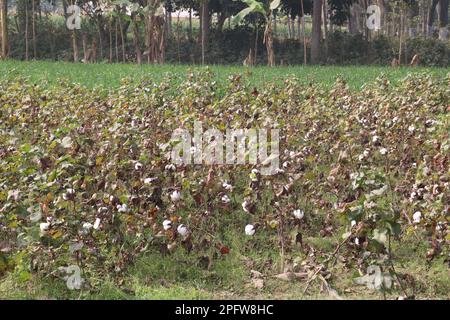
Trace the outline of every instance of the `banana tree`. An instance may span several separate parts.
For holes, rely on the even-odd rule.
[[[280,5],[281,0],[272,0],[268,5],[264,3],[254,0],[241,0],[248,6],[241,11],[233,18],[233,22],[236,24],[240,23],[248,14],[253,13],[260,13],[264,17],[265,21],[265,28],[263,41],[266,47],[268,60],[268,66],[275,66],[275,56],[273,46],[272,23],[272,15],[273,11],[277,9]]]

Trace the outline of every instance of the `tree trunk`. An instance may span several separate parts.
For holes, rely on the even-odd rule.
[[[118,18],[119,24],[120,34],[121,38],[122,56],[122,62],[124,62],[126,61],[125,44],[125,39],[123,27],[122,22],[122,18],[121,20],[120,14]]]
[[[192,39],[192,28],[193,30],[192,25],[192,9],[189,9],[189,39]]]
[[[428,16],[428,32],[427,30],[428,36],[432,36],[434,31],[434,29],[433,27],[436,14],[436,8],[439,2],[439,0],[432,0],[432,3],[429,9]]]
[[[139,38],[139,34],[138,25],[136,19],[136,15],[134,14],[132,15],[133,31],[133,40],[135,48],[136,58],[136,60],[137,64],[141,64],[142,60],[142,56],[140,47]]]
[[[291,19],[289,15],[288,14],[286,18],[287,34],[287,38],[290,39],[292,38],[291,23],[290,21]]]
[[[89,57],[87,45],[87,34],[85,31],[82,35],[82,39],[83,55],[83,63],[88,63],[89,61]]]
[[[105,30],[99,24],[98,29],[99,48],[100,58],[101,62],[103,59],[103,39]],[[95,61],[97,61],[96,59]]]
[[[109,62],[112,63],[113,61],[113,49],[112,32],[112,27],[111,18],[108,23],[109,35]]]
[[[328,20],[327,18],[328,14],[327,1],[323,1],[323,18],[324,36],[325,54],[325,59],[327,58],[328,52],[328,24],[327,26]]]
[[[409,30],[409,35],[412,39],[413,38],[417,36],[417,21],[415,21],[415,17],[419,16],[419,6],[416,0],[413,3],[409,4],[408,9],[408,13],[409,27],[408,32]]]
[[[400,8],[400,20],[399,37],[399,50],[398,61],[401,66],[402,51],[403,33],[404,16],[403,12],[403,8]]]
[[[277,17],[275,12],[273,15],[273,34],[276,38],[277,34]]]
[[[440,14],[439,18],[440,22],[439,28],[440,26],[439,33],[439,39],[443,41],[447,41],[448,39],[448,16],[449,4],[449,0],[440,0]]]
[[[28,1],[25,1],[25,36],[24,34],[25,40],[25,61],[28,61],[29,59],[29,54],[28,37]]]
[[[311,53],[311,61],[313,64],[318,63],[319,59],[320,51],[321,33],[322,34],[321,30],[322,4],[322,0],[315,0],[313,6],[313,21],[312,30]]]
[[[201,35],[201,40],[202,60],[202,64],[205,64],[205,58],[206,48],[208,41],[210,23],[209,8],[209,0],[203,0],[201,4]]]
[[[266,28],[264,34],[264,43],[266,46],[268,61],[268,66],[272,67],[273,66],[275,65],[275,56],[273,46],[272,25],[272,18],[273,17],[269,16],[266,23],[267,23]]]
[[[7,16],[7,0],[0,0],[0,26],[1,48],[0,59],[4,59],[8,57],[9,45],[8,37]]]
[[[78,46],[77,42],[76,29],[72,30],[72,40],[73,52],[73,56],[74,62],[78,62]]]
[[[217,26],[217,30],[220,32],[224,31],[223,30],[223,27],[225,22],[227,18],[227,15],[223,12],[218,14]]]
[[[95,63],[96,61],[97,63],[97,39],[94,35],[92,40],[91,57],[91,61]]]
[[[31,0],[32,6],[32,35],[33,53],[33,58],[35,59],[37,58],[37,54],[36,37],[36,27],[35,20],[36,16],[35,9],[35,0]]]
[[[305,21],[304,16],[305,18],[304,7],[304,1],[302,0],[300,1],[301,7],[301,15],[302,13],[301,19],[303,40],[303,45],[304,53],[303,51],[304,59],[304,64],[306,67],[307,63],[307,49],[306,38]]]
[[[119,58],[118,45],[118,26],[117,17],[115,20],[115,50],[116,62],[119,62]]]
[[[360,31],[360,20],[361,11],[362,13],[361,6],[357,3],[353,3],[350,8],[349,25],[349,30],[350,34],[358,34]]]

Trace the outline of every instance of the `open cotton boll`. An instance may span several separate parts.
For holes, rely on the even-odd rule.
[[[189,232],[188,228],[183,224],[181,224],[177,227],[177,231],[179,235],[180,234],[183,237],[185,237]]]
[[[128,209],[127,204],[123,204],[121,205],[117,205],[117,208],[118,212],[123,213],[127,212]]]
[[[63,193],[63,198],[65,201],[69,200],[73,200],[75,196],[75,190],[71,188],[69,188],[69,190],[68,188],[64,194]]]
[[[246,224],[245,230],[245,234],[248,236],[252,236],[254,235],[256,231],[254,226],[250,224],[248,224],[247,226]]]
[[[413,216],[413,222],[416,223],[420,223],[422,215],[420,211],[418,211],[414,213]]]
[[[303,210],[297,209],[298,210],[294,210],[293,213],[294,217],[300,220],[303,219],[304,215],[304,214]]]
[[[50,227],[50,223],[48,222],[44,223],[40,223],[39,228],[40,226],[40,234],[41,236],[45,235]]]
[[[99,227],[101,222],[101,219],[100,218],[96,218],[95,222],[94,223],[93,227],[96,231]]]
[[[170,196],[171,200],[174,202],[176,202],[180,200],[181,198],[181,193],[178,191],[176,190],[172,192]]]
[[[89,232],[90,229],[94,227],[93,226],[91,223],[87,222],[83,223],[82,227],[84,232]]]
[[[176,170],[176,166],[173,164],[169,164],[165,166],[165,170],[168,171],[174,171]]]
[[[233,187],[232,185],[227,183],[228,182],[224,182],[222,185],[225,190],[231,191]]]
[[[242,207],[245,212],[248,213],[249,213],[249,209],[248,208],[249,202],[246,200],[244,200],[243,204],[242,202]]]
[[[97,212],[99,213],[103,213],[108,211],[108,208],[106,207],[102,207],[98,208]]]
[[[379,151],[381,155],[384,155],[388,153],[388,149],[386,148],[380,148],[380,150]]]
[[[228,204],[231,200],[230,199],[227,195],[223,195],[225,196],[222,196],[221,200],[224,204]]]
[[[135,170],[139,170],[142,169],[143,166],[144,165],[139,162],[136,162],[135,165]]]
[[[169,230],[172,226],[172,221],[170,220],[164,220],[163,223],[163,228],[165,231]]]
[[[145,178],[144,180],[144,184],[150,184],[156,181],[158,179],[156,178],[153,177],[149,178]]]

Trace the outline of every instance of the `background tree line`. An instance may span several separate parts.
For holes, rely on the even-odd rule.
[[[448,43],[448,22],[449,0],[340,0],[239,0],[25,0],[0,0],[0,28],[1,58],[62,60],[80,62],[193,63],[243,63],[249,65],[266,63],[270,65],[283,64],[330,63],[387,63],[394,58],[400,63],[408,63],[414,54],[420,54],[422,64],[448,66],[450,58]],[[368,6],[377,4],[381,9],[381,29],[371,31],[366,25]],[[72,4],[81,7],[81,29],[68,30],[66,21],[74,15],[67,10]]]

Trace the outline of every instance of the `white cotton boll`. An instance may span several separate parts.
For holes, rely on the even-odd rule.
[[[304,212],[302,210],[298,209],[296,210],[294,210],[293,213],[294,217],[300,220],[303,219],[304,215]]]
[[[354,220],[352,220],[351,223],[351,227],[354,227],[356,225],[356,221]]]
[[[257,169],[252,169],[251,173],[252,172],[254,174],[259,174],[259,170]]]
[[[243,210],[247,213],[249,213],[249,211],[247,207],[248,205],[249,204],[247,200],[245,200],[242,204],[242,206]]]
[[[108,208],[106,207],[102,207],[98,208],[97,212],[99,213],[103,213],[108,211]]]
[[[380,154],[384,155],[388,153],[388,149],[386,148],[380,148]]]
[[[227,183],[228,182],[224,182],[222,185],[225,190],[231,191],[233,187],[232,185]]]
[[[73,199],[75,194],[75,190],[71,188],[69,188],[69,190],[68,188],[64,194],[63,193],[63,198],[65,201]]]
[[[164,220],[163,223],[163,228],[165,231],[169,230],[172,226],[172,221],[170,220]]]
[[[156,181],[158,179],[156,178],[153,177],[149,178],[145,178],[144,180],[144,184],[150,184]]]
[[[186,237],[184,236],[188,235],[189,230],[188,229],[184,224],[180,224],[177,228],[177,229],[178,235],[179,233],[182,237]]]
[[[40,223],[39,227],[40,229],[40,236],[42,237],[46,235],[50,227],[50,221],[47,219],[48,222],[44,223]]]
[[[225,196],[222,196],[221,200],[224,204],[228,204],[231,200],[230,199],[227,195],[223,195]]]
[[[372,140],[374,143],[378,142],[380,138],[378,137],[380,136],[373,136]]]
[[[118,212],[123,213],[127,212],[128,209],[127,204],[123,204],[121,205],[117,205],[117,208]]]
[[[413,222],[416,223],[420,223],[422,215],[420,211],[418,211],[414,213],[413,216]]]
[[[176,190],[171,193],[170,197],[172,201],[172,202],[176,202],[180,200],[181,198],[181,193],[177,190]]]
[[[87,222],[83,223],[82,227],[84,232],[89,232],[90,229],[94,227],[93,226],[91,223]]]
[[[143,166],[144,165],[139,162],[136,162],[135,165],[135,170],[139,170],[142,169]]]
[[[40,229],[41,235],[45,234],[48,230],[50,226],[50,223],[46,222],[47,223],[40,223],[39,228],[40,226]]]
[[[415,126],[414,125],[410,125],[408,128],[409,133],[410,132],[414,132],[415,130]]]
[[[253,236],[255,234],[255,230],[256,231],[254,226],[250,224],[248,224],[247,226],[246,224],[245,230],[245,234],[248,236]]]
[[[165,170],[168,171],[174,171],[176,170],[176,166],[173,164],[169,164],[165,166]]]
[[[359,246],[360,243],[359,238],[355,238],[354,243],[355,241],[355,244]]]
[[[365,149],[363,153],[364,157],[367,157],[369,155],[370,151],[369,149]]]
[[[93,228],[96,230],[98,230],[101,222],[101,219],[100,218],[96,218],[95,222],[94,223]]]

